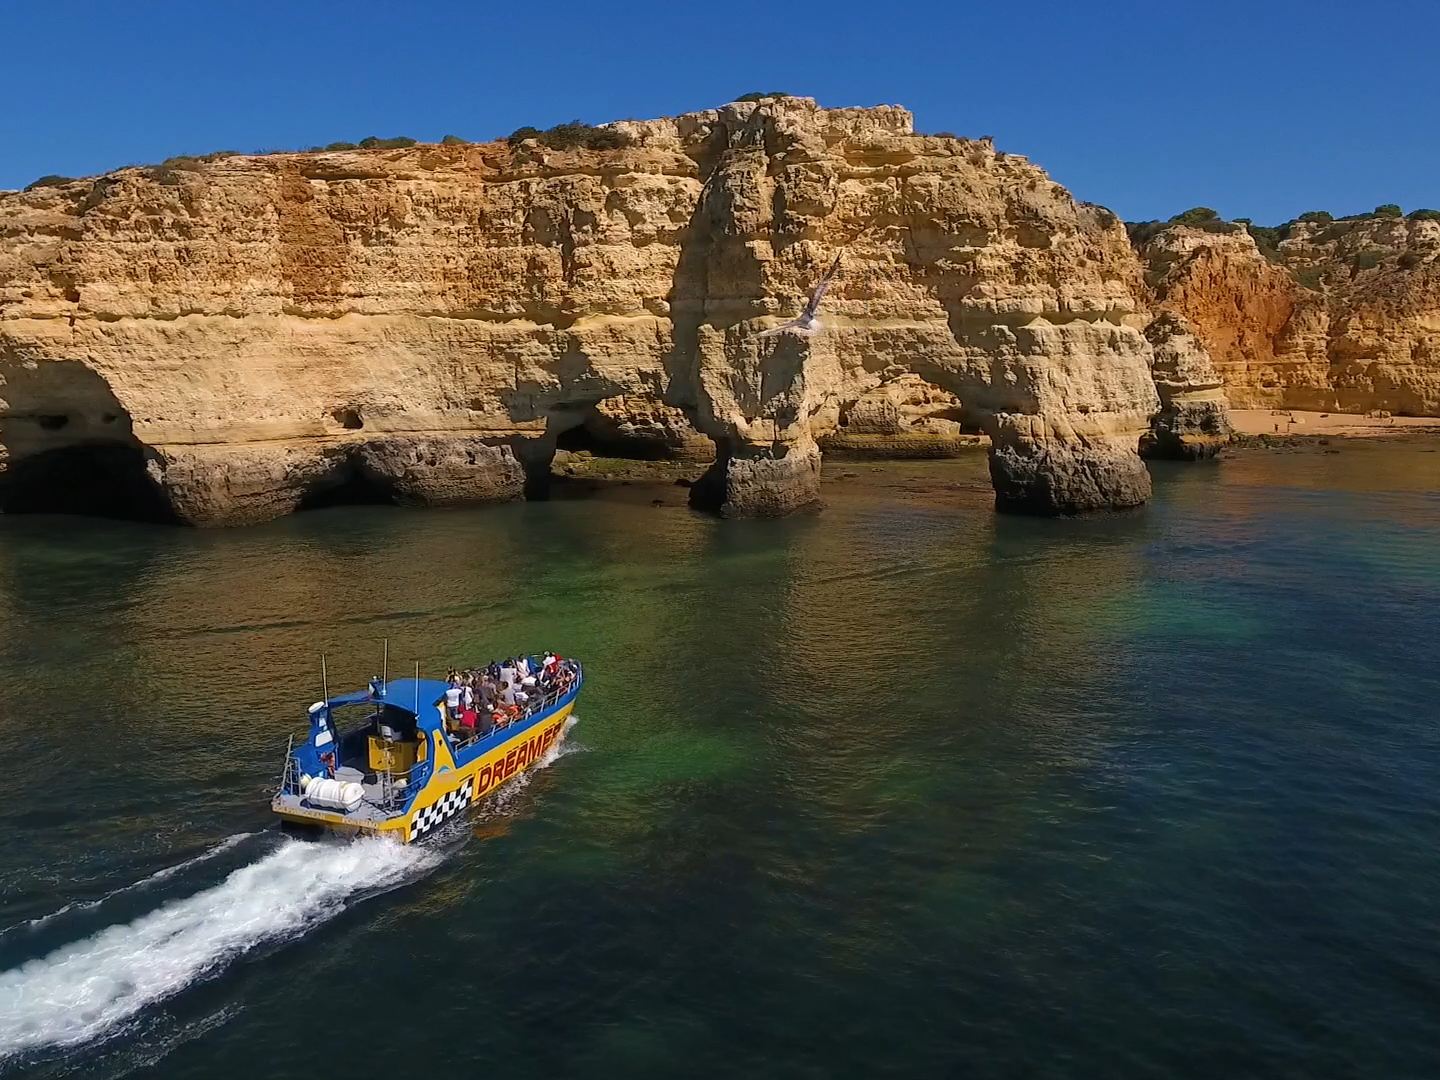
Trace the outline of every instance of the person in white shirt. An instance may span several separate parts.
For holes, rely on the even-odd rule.
[[[512,685],[509,681],[502,681],[501,686],[501,700],[506,706],[516,704],[516,692]]]

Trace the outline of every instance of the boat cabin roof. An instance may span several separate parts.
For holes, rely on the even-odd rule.
[[[384,684],[381,696],[375,697],[369,688],[331,698],[326,704],[329,709],[360,704],[383,704],[417,716],[427,715],[421,711],[431,708],[445,696],[448,684],[440,680],[407,678],[400,678]]]

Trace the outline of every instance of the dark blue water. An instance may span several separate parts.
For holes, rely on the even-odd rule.
[[[441,513],[362,508],[319,511],[255,529],[205,533],[57,518],[0,518],[0,726],[7,766],[0,814],[0,1072],[41,1076],[820,1077],[1433,1077],[1440,1043],[1440,454],[1405,443],[1347,446],[1341,454],[1245,452],[1217,465],[1157,470],[1157,499],[1142,514],[1063,523],[994,517],[981,461],[827,469],[825,515],[780,523],[714,522],[683,509],[683,491],[618,489],[619,498]],[[550,647],[586,661],[588,681],[564,755],[485,806],[434,849],[295,844],[270,830],[265,807],[286,740],[319,692],[319,652],[329,654],[331,692],[372,675],[388,636],[393,672]]]

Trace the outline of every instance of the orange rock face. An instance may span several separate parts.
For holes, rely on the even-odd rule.
[[[1357,412],[1383,410],[1402,415],[1440,416],[1440,221],[1368,218],[1350,222],[1296,223],[1271,258],[1265,257],[1243,227],[1229,233],[1172,225],[1140,245],[1151,305],[1161,311],[1173,311],[1187,318],[1210,353],[1232,407]]]

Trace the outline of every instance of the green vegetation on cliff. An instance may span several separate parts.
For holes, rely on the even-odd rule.
[[[1406,215],[1398,204],[1382,204],[1370,212],[1336,217],[1326,210],[1306,211],[1295,218],[1274,226],[1261,226],[1244,217],[1226,221],[1213,209],[1206,207],[1191,208],[1164,221],[1124,222],[1132,245],[1141,246],[1170,226],[1181,225],[1218,233],[1234,232],[1243,226],[1254,240],[1259,251],[1272,262],[1282,262],[1280,244],[1291,237],[1294,226],[1301,223],[1328,226],[1314,237],[1317,241],[1326,242],[1339,238],[1355,223],[1374,220],[1415,221],[1440,220],[1440,210],[1416,209]],[[1355,257],[1356,269],[1371,269],[1383,261],[1384,253],[1378,249],[1367,249]],[[1319,288],[1319,280],[1306,280],[1299,282],[1309,288]]]
[[[629,138],[621,132],[611,128],[588,125],[578,120],[574,120],[543,131],[529,126],[519,128],[508,136],[507,141],[511,147],[517,147],[527,140],[534,140],[551,149],[576,149],[605,150],[621,149],[629,144]]]

